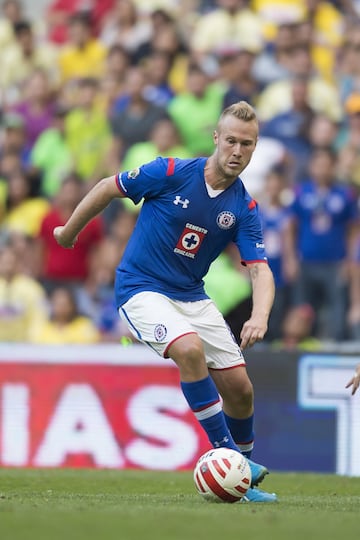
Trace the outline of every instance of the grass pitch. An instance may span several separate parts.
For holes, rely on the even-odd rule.
[[[263,483],[263,488],[278,493],[279,504],[221,504],[205,502],[195,491],[191,472],[160,472],[77,470],[73,469],[57,470],[14,470],[2,469],[0,473],[0,540],[144,540],[222,540],[235,538],[239,540],[309,540],[328,539],[350,540],[360,538],[360,478],[351,478],[329,475],[272,473]]]

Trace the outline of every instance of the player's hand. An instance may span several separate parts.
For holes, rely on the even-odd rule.
[[[354,375],[351,380],[347,383],[346,388],[352,387],[351,395],[354,395],[359,387],[360,385],[360,368],[358,369],[357,369]]]
[[[257,342],[262,341],[267,330],[267,323],[261,320],[256,320],[251,318],[244,323],[240,336],[241,340],[241,349],[247,348],[253,346]]]
[[[65,230],[64,232],[65,227],[63,226],[58,226],[54,229],[53,234],[55,239],[59,245],[65,248],[73,248],[77,240],[77,238],[69,238],[64,234]]]

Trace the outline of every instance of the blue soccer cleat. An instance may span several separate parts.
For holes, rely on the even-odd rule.
[[[251,487],[257,486],[258,484],[262,482],[265,477],[269,473],[268,469],[264,466],[256,463],[252,461],[249,459],[247,459],[248,463],[250,467],[252,479],[251,482]]]
[[[273,503],[278,501],[277,497],[275,493],[268,493],[257,488],[249,488],[244,496],[241,500],[241,502],[245,502],[266,503]]]

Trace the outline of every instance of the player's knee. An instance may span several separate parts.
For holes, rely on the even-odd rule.
[[[234,405],[242,409],[251,409],[253,406],[253,400],[254,396],[252,383],[248,380],[242,382],[241,386],[234,390],[232,394],[232,400],[234,403]]]
[[[173,347],[171,353],[171,357],[177,365],[180,371],[181,379],[186,381],[202,379],[207,376],[208,373],[202,344],[199,338],[195,335],[187,339],[185,337],[177,342],[176,347]]]
[[[182,362],[196,363],[203,360],[204,354],[202,345],[200,341],[193,341],[185,344],[182,349],[180,355]]]
[[[253,398],[254,396],[252,383],[249,380],[246,385],[244,387],[241,393],[241,400],[244,406],[249,408],[253,406]]]
[[[184,336],[175,341],[173,345],[169,348],[169,356],[177,363],[202,361],[204,357],[204,353],[202,344],[200,339],[196,334],[192,334],[187,336]]]

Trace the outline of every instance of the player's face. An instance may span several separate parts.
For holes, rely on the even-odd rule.
[[[245,168],[249,163],[256,146],[258,135],[258,126],[256,121],[246,122],[230,115],[224,118],[214,134],[214,141],[217,148],[215,154],[217,161],[217,166],[224,176],[232,178],[237,177]]]

